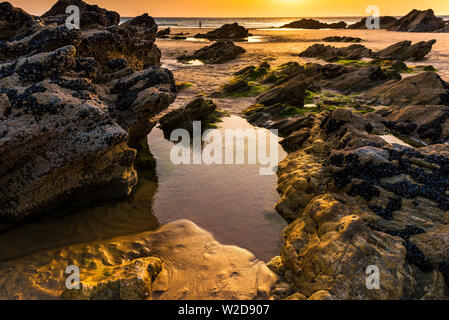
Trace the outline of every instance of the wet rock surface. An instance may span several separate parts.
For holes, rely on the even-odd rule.
[[[233,60],[241,54],[245,52],[243,48],[234,44],[234,43],[230,41],[226,42],[219,41],[209,46],[204,47],[196,51],[189,55],[183,55],[176,58],[181,61],[199,60],[205,63],[212,64],[217,64],[224,63],[228,61]]]
[[[326,61],[333,61],[338,59],[357,60],[366,57],[371,57],[373,52],[365,47],[366,46],[356,44],[343,48],[339,48],[331,46],[326,46],[322,44],[314,44],[299,55],[300,57],[317,58],[322,59]]]
[[[197,34],[193,37],[198,38],[202,38],[212,40],[239,40],[247,38],[250,34],[248,30],[245,27],[241,26],[237,23],[231,24],[226,24],[219,28],[211,31],[204,34]]]
[[[431,40],[426,42],[422,41],[412,45],[411,41],[405,41],[397,43],[389,47],[375,53],[375,57],[378,58],[390,60],[397,60],[404,61],[408,60],[415,61],[423,60],[425,56],[431,52],[433,46],[436,42],[436,40]]]
[[[160,52],[149,38],[137,43],[130,33],[115,27],[85,31],[69,30],[64,26],[49,25],[18,41],[8,42],[0,51],[0,123],[1,200],[0,227],[2,231],[71,201],[87,204],[90,200],[122,198],[128,195],[137,181],[137,174],[133,167],[136,151],[131,149],[151,131],[150,119],[169,106],[177,94],[172,72],[159,67]],[[153,23],[153,40],[157,28]]]

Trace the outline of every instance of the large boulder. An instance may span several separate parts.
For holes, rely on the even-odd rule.
[[[434,11],[430,9],[424,11],[420,11],[415,9],[408,14],[389,26],[387,30],[392,31],[418,32],[432,32],[444,28],[445,24],[443,19],[435,16]]]
[[[99,27],[106,27],[119,25],[120,20],[120,16],[117,12],[111,11],[101,8],[96,5],[91,5],[81,0],[58,0],[49,11],[45,12],[41,17],[46,24],[57,22],[57,24],[64,24],[69,14],[65,13],[68,6],[73,5],[77,6],[80,10],[80,25],[81,29],[91,29]]]
[[[197,34],[193,37],[198,38],[203,38],[211,40],[233,40],[244,39],[251,35],[245,27],[241,26],[237,23],[232,24],[226,24],[219,28],[211,31],[204,34]]]
[[[218,41],[211,45],[202,48],[193,52],[192,54],[179,56],[177,59],[181,61],[195,60],[199,60],[205,63],[210,64],[218,64],[226,62],[235,59],[239,55],[246,51],[241,47],[236,45],[232,42],[226,42]]]
[[[145,46],[136,45],[129,34],[117,28],[87,31],[69,30],[63,26],[51,25],[26,38],[13,42],[7,42],[0,55],[0,59],[8,61],[0,62],[0,158],[1,165],[0,192],[0,227],[1,231],[45,213],[59,206],[72,202],[83,204],[92,200],[120,198],[128,195],[137,181],[137,174],[133,167],[136,151],[133,147],[149,133],[152,127],[148,121],[165,109],[175,99],[177,92],[172,72],[159,67],[159,57],[147,50],[156,47],[150,40]]]
[[[431,40],[427,41],[421,41],[412,45],[412,41],[401,41],[375,53],[374,56],[379,59],[396,60],[404,61],[407,60],[416,61],[423,60],[425,56],[431,52],[433,46],[436,42],[436,40]]]
[[[184,107],[182,108],[176,109],[163,116],[159,121],[160,127],[163,131],[166,137],[170,137],[171,131],[178,129],[184,129],[192,133],[193,131],[193,121],[201,121],[201,128],[207,128],[211,123],[215,122],[219,113],[217,106],[212,100],[205,100],[202,98],[196,98]]]
[[[313,116],[312,124],[308,121],[298,121],[292,136],[309,133],[297,141],[296,147],[279,166],[278,190],[282,198],[276,206],[278,212],[290,222],[284,233],[285,241],[276,270],[306,298],[325,297],[336,299],[447,299],[447,250],[443,249],[447,239],[444,235],[449,223],[447,212],[449,204],[447,167],[449,163],[448,143],[417,149],[388,143],[374,131],[373,118],[364,117],[343,109],[330,112],[323,112]],[[381,272],[380,290],[369,290],[366,284],[368,267],[378,267]],[[442,109],[428,106],[429,112]]]
[[[384,105],[395,105],[399,106],[416,105],[449,105],[449,86],[439,75],[433,72],[425,72],[420,74],[406,78],[400,81],[393,83],[388,83],[370,90],[366,92],[364,96],[370,103]]]
[[[128,21],[120,25],[120,29],[128,31],[133,37],[145,40],[154,41],[158,30],[158,27],[153,18],[146,13],[142,15]]]
[[[329,23],[323,23],[319,21],[312,19],[307,19],[305,18],[300,20],[292,22],[282,26],[281,28],[290,28],[311,29],[328,29],[326,28],[335,29],[342,29],[346,28],[347,24],[345,22],[341,21],[342,22],[327,24]]]
[[[381,16],[380,18],[379,16],[380,28],[381,29],[387,29],[394,23],[398,20],[397,18],[389,16]],[[347,28],[350,29],[367,29],[366,22],[367,22],[367,18],[362,18],[362,20],[361,21],[354,24],[348,26]]]
[[[321,59],[327,61],[334,61],[339,59],[352,60],[358,60],[365,57],[372,57],[372,51],[364,46],[359,44],[354,44],[347,47],[339,48],[332,46],[328,46],[321,44],[314,44],[306,49],[306,50],[299,54],[300,57],[314,58]]]
[[[0,41],[8,41],[12,40],[16,36],[25,33],[31,29],[36,22],[36,18],[19,8],[14,7],[8,2],[2,2],[0,5]]]

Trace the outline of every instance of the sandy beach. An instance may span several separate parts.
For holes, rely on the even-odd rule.
[[[300,63],[314,62],[324,64],[324,61],[310,58],[299,58],[299,54],[313,44],[320,43],[337,47],[346,47],[348,43],[326,43],[321,41],[324,37],[335,36],[343,36],[358,37],[364,40],[360,43],[371,50],[380,50],[400,41],[409,40],[414,43],[419,41],[438,40],[430,54],[423,61],[406,63],[410,66],[423,65],[431,65],[435,67],[442,78],[447,81],[449,80],[449,37],[449,33],[414,33],[394,32],[383,30],[309,30],[287,29],[253,29],[249,31],[254,35],[250,40],[255,42],[236,42],[247,51],[235,59],[223,64],[187,65],[176,61],[176,57],[186,53],[190,53],[214,42],[201,39],[193,39],[194,34],[203,33],[213,30],[205,28],[172,28],[172,34],[187,33],[187,40],[157,39],[156,43],[162,52],[162,64],[173,72],[178,83],[188,82],[195,85],[180,92],[176,100],[169,108],[178,108],[189,102],[193,96],[200,94],[210,95],[232,79],[233,73],[249,65],[257,65],[264,61],[268,61],[273,67],[292,61]],[[232,113],[238,114],[246,107],[255,102],[254,98],[243,98],[239,99],[215,99],[221,108]]]

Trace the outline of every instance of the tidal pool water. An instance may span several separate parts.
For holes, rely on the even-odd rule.
[[[148,172],[139,172],[139,183],[130,197],[122,201],[94,204],[77,210],[70,215],[32,222],[0,235],[0,261],[5,261],[56,248],[95,241],[110,239],[156,229],[162,224],[179,219],[188,219],[210,232],[222,243],[240,246],[253,252],[259,259],[267,261],[272,257],[279,254],[281,245],[281,233],[286,224],[273,208],[279,197],[275,189],[277,179],[276,175],[264,176],[259,175],[260,165],[174,165],[170,160],[170,151],[174,144],[164,138],[161,130],[154,128],[148,139],[150,148],[157,161],[157,183]],[[219,125],[219,131],[236,128],[254,128],[245,120],[235,115],[224,119]],[[278,144],[279,157],[283,158],[286,154]]]

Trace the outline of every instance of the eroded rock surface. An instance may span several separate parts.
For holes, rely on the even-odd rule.
[[[71,30],[53,24],[42,28],[18,41],[8,42],[0,50],[0,112],[0,131],[1,193],[0,230],[8,228],[70,201],[87,203],[91,200],[118,198],[128,195],[137,181],[137,175],[133,167],[136,151],[132,148],[152,130],[148,120],[169,106],[177,94],[172,72],[159,67],[160,53],[152,41],[135,42],[130,33],[115,27],[85,31]],[[153,26],[149,28],[155,34],[157,28]]]
[[[388,27],[388,30],[393,31],[418,32],[430,32],[437,31],[445,27],[445,23],[443,19],[435,16],[434,11],[430,9],[429,10],[421,11],[414,9],[409,13],[405,16],[393,23]]]

